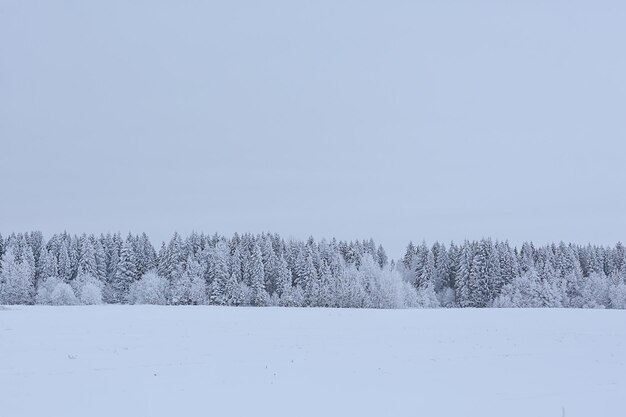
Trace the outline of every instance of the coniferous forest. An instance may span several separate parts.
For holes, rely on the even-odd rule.
[[[223,305],[380,308],[507,307],[626,308],[626,251],[621,242],[612,247],[560,243],[542,246],[525,243],[518,248],[501,241],[486,239],[458,244],[408,245],[404,258],[390,261],[383,247],[373,241],[287,240],[276,234],[236,234],[230,238],[194,233],[184,239],[178,233],[156,250],[146,235],[84,235],[56,234],[46,241],[41,231],[0,236],[0,304],[40,304],[63,305],[112,303],[120,304]]]

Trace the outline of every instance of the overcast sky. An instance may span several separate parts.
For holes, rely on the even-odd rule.
[[[277,232],[287,237],[373,238],[398,257],[409,240],[430,242],[495,237],[517,244],[524,240],[612,244],[626,238],[626,3],[622,1],[457,1],[226,1],[48,1],[0,0],[0,233],[40,229],[48,236],[55,232],[147,232],[157,244],[174,232]]]

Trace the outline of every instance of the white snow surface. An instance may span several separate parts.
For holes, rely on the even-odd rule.
[[[392,310],[138,306],[11,306],[0,311],[0,408],[2,416],[109,416],[258,415],[293,416],[531,416],[536,417],[625,416],[626,380],[626,312],[617,310],[484,309]]]

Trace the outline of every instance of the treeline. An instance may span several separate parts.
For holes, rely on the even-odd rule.
[[[46,304],[61,305],[115,303],[148,304],[190,304],[386,308],[427,307],[545,307],[626,308],[626,252],[621,244],[611,247],[564,244],[536,247],[531,243],[524,243],[518,250],[507,243],[486,239],[460,244],[408,245],[405,256],[399,261],[389,261],[384,248],[372,240],[348,242],[333,240],[287,241],[275,234],[236,234],[230,238],[194,233],[184,239],[177,233],[157,251],[145,234],[124,236],[118,234],[74,236],[66,233],[54,235],[46,242],[41,231],[0,237],[0,304]]]
[[[0,304],[78,304],[117,303],[254,305],[396,308],[420,306],[419,294],[389,263],[384,249],[370,241],[357,242],[327,241],[286,241],[276,234],[235,234],[231,239],[216,235],[192,234],[184,239],[176,234],[156,251],[145,234],[123,236],[119,234],[71,236],[67,234],[54,235],[46,242],[40,232],[13,234],[6,239],[0,238]]]
[[[506,243],[485,239],[471,242],[466,241],[461,245],[450,244],[449,248],[436,242],[432,247],[409,244],[399,267],[404,278],[410,282],[419,290],[432,288],[442,306],[475,307],[561,307],[584,308],[626,308],[626,250],[620,242],[613,248],[601,246],[584,246],[562,243],[536,247],[531,243],[524,243],[519,250]]]

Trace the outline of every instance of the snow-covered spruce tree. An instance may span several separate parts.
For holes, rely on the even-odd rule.
[[[157,254],[148,237],[145,233],[143,233],[134,239],[134,245],[137,261],[137,272],[141,277],[149,270],[151,270],[157,267]]]
[[[1,277],[2,269],[2,261],[5,250],[5,245],[4,240],[1,233],[0,234],[0,275]]]
[[[108,289],[110,302],[115,303],[125,303],[131,284],[137,279],[137,275],[134,255],[132,245],[129,241],[124,241],[121,247],[118,263],[115,270],[115,274],[109,288]]]
[[[261,250],[258,244],[254,242],[251,252],[249,267],[249,279],[248,279],[250,287],[250,303],[254,306],[263,306],[267,305],[269,297],[265,289],[265,278]]]
[[[207,300],[206,287],[206,282],[204,278],[204,272],[197,255],[189,254],[185,263],[185,271],[179,264],[172,276],[169,293],[170,303],[177,305],[200,304],[205,304]]]
[[[36,271],[36,263],[34,254],[33,249],[29,243],[28,235],[19,234],[12,247],[13,248],[16,260],[21,263],[28,263],[32,269],[34,274]]]
[[[491,302],[498,296],[505,281],[501,269],[498,241],[495,246],[489,238],[488,243],[489,248],[487,277],[489,289],[489,300],[487,305],[491,305]]]
[[[106,253],[103,245],[100,240],[96,240],[94,244],[95,253],[94,253],[96,261],[96,278],[103,283],[107,281],[107,274]]]
[[[460,250],[458,269],[456,275],[456,298],[457,302],[460,307],[469,307],[473,306],[472,293],[472,289],[470,285],[470,277],[472,269],[472,264],[474,256],[473,246],[467,239]]]
[[[78,265],[80,254],[80,244],[78,236],[68,236],[68,251],[70,263],[70,276],[69,281],[73,280],[77,277],[78,273]]]
[[[334,277],[331,269],[326,259],[321,261],[319,273],[319,289],[318,293],[317,302],[318,306],[325,307],[329,307],[333,306],[333,299]]]
[[[309,282],[304,290],[304,302],[306,306],[313,307],[318,307],[322,306],[322,290],[319,278],[316,272],[315,278],[310,281]]]
[[[415,249],[416,252],[413,258],[413,273],[412,282],[416,289],[419,289],[421,285],[426,285],[426,282],[422,282],[425,276],[423,270],[425,266],[427,259],[429,249],[424,241]]]
[[[423,260],[418,263],[418,267],[416,269],[416,278],[415,285],[416,289],[424,288],[428,286],[434,286],[437,279],[436,274],[435,260],[435,256],[433,250],[427,248],[424,243],[421,251],[419,252],[423,253]]]
[[[609,275],[615,275],[620,273],[626,261],[626,247],[621,243],[623,242],[618,242],[615,247],[611,252],[609,256],[610,258],[611,270],[609,271]]]
[[[453,307],[458,306],[455,289],[457,288],[457,274],[459,271],[461,252],[460,248],[452,242],[447,252],[447,257],[449,266],[448,268],[448,272],[444,281],[444,287],[439,295],[440,299],[440,304],[444,307]]]
[[[94,277],[98,276],[98,271],[95,253],[95,249],[90,239],[89,239],[84,233],[80,239],[79,253],[78,260],[78,271],[77,275],[88,275]]]
[[[229,249],[228,244],[224,241],[219,241],[213,250],[209,252],[208,273],[210,281],[209,290],[209,304],[228,305],[233,304],[233,296],[236,290],[238,284],[234,275],[230,273],[229,264]]]
[[[184,270],[184,266],[185,254],[182,240],[179,234],[175,233],[168,245],[163,247],[159,253],[157,262],[158,266],[158,274],[169,281],[173,280],[175,274],[180,273],[182,266]]]
[[[447,287],[451,287],[450,282],[450,263],[445,245],[439,245],[436,252],[435,267],[435,273],[434,275],[435,279],[433,283],[436,292],[443,292],[443,289]]]
[[[229,262],[229,266],[230,272],[233,276],[237,283],[244,283],[244,255],[242,251],[237,244],[232,251],[230,257]]]
[[[536,251],[532,243],[524,242],[520,249],[519,256],[520,274],[525,273],[531,269],[536,269]]]
[[[581,290],[583,279],[583,274],[577,256],[571,247],[567,250],[560,276],[566,282],[566,293],[569,307],[581,308],[583,304]]]
[[[293,281],[292,272],[289,270],[287,262],[284,256],[280,256],[278,264],[278,285],[277,292],[279,296],[279,306],[299,307],[304,305],[304,294],[301,287],[293,285]]]
[[[40,280],[42,281],[49,277],[59,278],[58,269],[58,264],[56,258],[52,252],[52,251],[43,246],[41,252],[39,259],[39,272]]]
[[[388,265],[388,257],[385,250],[382,245],[379,245],[377,250],[376,257],[377,262],[382,269]]]
[[[275,253],[269,240],[266,240],[264,244],[265,248],[266,249],[262,249],[264,260],[263,265],[264,263],[265,288],[268,293],[271,296],[277,293],[279,284],[279,258]]]
[[[246,296],[248,292],[248,288],[244,280],[245,271],[244,258],[238,246],[236,246],[229,260],[230,281],[228,287],[227,297],[229,298],[229,304],[234,305],[241,305],[247,302]]]
[[[72,276],[72,268],[70,259],[69,250],[67,243],[62,243],[59,250],[58,261],[58,270],[59,278],[63,281],[67,283],[71,282]]]
[[[491,242],[484,239],[479,242],[473,258],[471,268],[468,285],[470,298],[470,302],[469,306],[474,307],[487,307],[493,299],[493,294],[491,286],[491,272],[490,268]]]
[[[495,245],[498,247],[498,255],[500,259],[501,284],[505,285],[511,282],[514,278],[520,274],[519,268],[518,261],[515,255],[508,242],[501,242]]]
[[[314,263],[314,255],[312,246],[308,245],[305,247],[300,249],[294,265],[294,283],[296,287],[301,288],[304,294],[304,302],[306,306],[315,306],[319,295],[319,288],[318,275]]]
[[[121,240],[118,239],[116,235],[107,234],[103,241],[103,244],[105,252],[106,274],[105,282],[106,284],[106,290],[104,294],[106,302],[114,302],[110,298],[110,292],[109,290],[114,280],[118,262],[119,262],[119,254],[121,247]]]
[[[405,254],[402,260],[402,262],[405,268],[409,270],[414,270],[414,266],[413,261],[416,254],[416,249],[413,243],[414,242],[409,242],[406,249]]]
[[[357,241],[348,243],[348,250],[346,256],[346,263],[353,265],[358,269],[360,267],[362,258],[365,253],[365,251],[361,242],[357,240]]]

